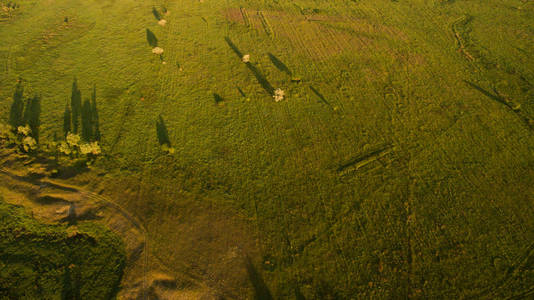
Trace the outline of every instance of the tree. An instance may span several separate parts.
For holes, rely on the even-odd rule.
[[[64,136],[66,137],[69,132],[71,132],[71,112],[69,104],[68,103],[65,105],[65,109],[63,117],[63,126]]]
[[[10,113],[9,123],[13,128],[17,128],[19,126],[23,125],[23,113],[24,107],[23,96],[23,92],[24,90],[21,81],[19,81],[16,87],[13,98],[13,102],[11,106]]]
[[[71,99],[72,124],[72,126],[73,132],[77,134],[78,132],[80,122],[82,103],[81,96],[81,92],[78,88],[77,83],[77,79],[75,78],[73,82],[72,88]]]

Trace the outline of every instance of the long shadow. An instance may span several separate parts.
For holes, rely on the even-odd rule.
[[[240,87],[236,87],[238,91],[243,98],[246,98],[246,94],[244,92]]]
[[[274,95],[274,90],[275,90],[262,73],[253,65],[249,62],[250,63],[246,63],[247,66],[252,73],[253,73],[257,80],[260,84],[270,95]]]
[[[246,65],[256,78],[257,80],[260,84],[270,95],[274,95],[274,90],[275,90],[258,68],[253,65],[252,63],[248,62],[247,61]],[[229,37],[225,37],[225,41],[234,52],[241,60],[243,56],[243,54],[237,47],[230,39]]]
[[[271,293],[269,289],[261,276],[254,266],[249,256],[245,256],[245,265],[248,273],[249,279],[253,285],[255,297],[253,297],[257,300],[272,300],[273,298]]]
[[[152,9],[152,12],[154,16],[158,21],[161,20],[161,16],[157,9],[154,6]]]
[[[93,122],[92,118],[93,116],[91,103],[89,99],[85,99],[82,105],[81,116],[81,123],[82,127],[81,136],[82,140],[88,142],[92,141],[93,137]]]
[[[229,46],[240,59],[242,59],[243,55],[242,53],[237,47],[230,39],[227,35],[225,38],[226,43],[229,45]]]
[[[481,87],[473,83],[466,80],[463,81],[466,83],[483,94],[489,98],[498,102],[506,106],[510,108],[512,107],[507,103],[505,99],[497,95],[491,93],[487,91]]]
[[[275,56],[271,53],[268,53],[268,55],[270,59],[274,66],[282,72],[284,72],[290,76],[292,76],[292,73],[288,67],[281,61]]]
[[[29,125],[31,132],[30,136],[34,138],[37,143],[39,140],[40,115],[41,113],[41,101],[39,96],[36,95],[32,98],[28,98],[24,109],[23,118],[23,124]]]
[[[36,95],[33,99],[31,103],[31,110],[29,123],[30,127],[32,130],[32,135],[36,142],[39,142],[40,125],[41,105],[41,97]]]
[[[16,89],[13,96],[13,102],[11,106],[10,112],[9,123],[13,128],[17,128],[19,126],[23,125],[23,116],[24,104],[23,95],[24,89],[22,85],[22,83],[19,79],[19,81],[17,84]]]
[[[72,128],[74,134],[78,134],[78,131],[80,123],[82,104],[82,100],[81,92],[78,87],[76,78],[75,77],[72,85],[71,98],[71,113],[72,123],[71,130]]]
[[[520,118],[525,124],[526,122],[527,127],[534,130],[534,126],[531,119],[528,117],[522,114],[520,110],[517,109],[512,106],[512,103],[508,102],[506,99],[498,95],[490,93],[490,92],[475,84],[466,80],[464,80],[464,82],[484,95],[491,99],[504,105]]]
[[[312,91],[321,101],[322,102],[331,108],[332,108],[332,106],[321,93],[312,86],[310,84],[310,88]]]
[[[152,47],[157,47],[158,43],[157,37],[155,35],[151,30],[147,28],[146,31],[146,35],[148,44]]]
[[[158,140],[160,144],[161,145],[165,145],[165,144],[170,147],[171,145],[167,128],[163,119],[161,115],[160,115],[158,120],[156,122],[156,127]]]
[[[91,107],[92,117],[93,125],[92,123],[93,129],[93,139],[96,141],[100,141],[101,137],[101,135],[99,125],[99,119],[96,101],[96,85],[97,84],[93,85],[93,92],[91,96]]]

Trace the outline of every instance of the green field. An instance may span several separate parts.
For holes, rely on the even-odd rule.
[[[76,77],[83,99],[89,98],[95,84],[103,152],[89,169],[77,174],[58,174],[66,182],[84,186],[114,200],[140,220],[149,233],[152,254],[165,264],[170,275],[191,280],[228,299],[407,299],[455,299],[459,298],[512,299],[534,296],[534,2],[527,0],[177,0],[145,1],[123,0],[19,0],[17,9],[0,11],[0,121],[7,123],[17,80],[21,80],[27,96],[41,95],[40,145],[63,139],[63,113],[70,100],[72,83]],[[161,148],[156,127],[163,121],[173,153]],[[164,54],[155,55],[147,40],[147,29],[153,32]],[[275,88],[285,91],[285,98],[278,103],[272,98]],[[159,26],[153,8],[168,22]],[[241,61],[244,54],[250,55],[250,63]]]

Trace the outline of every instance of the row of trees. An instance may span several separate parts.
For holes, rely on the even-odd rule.
[[[80,134],[83,141],[87,142],[100,141],[101,136],[99,126],[99,120],[96,102],[96,86],[93,86],[93,90],[91,95],[91,99],[87,98],[82,102],[82,95],[80,89],[79,91],[77,80],[74,79],[71,96],[70,103],[67,103],[65,108],[63,122],[63,129],[65,137],[70,133],[76,134]]]
[[[21,81],[19,81],[16,87],[13,97],[13,101],[10,112],[9,123],[15,131],[19,127],[28,125],[31,130],[28,134],[37,142],[39,141],[40,113],[41,115],[41,98],[36,95],[32,97],[24,99],[24,88]]]

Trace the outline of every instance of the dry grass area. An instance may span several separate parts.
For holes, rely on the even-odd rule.
[[[368,19],[349,16],[314,15],[294,14],[281,11],[268,11],[248,10],[244,8],[231,8],[224,11],[225,17],[231,22],[249,27],[260,34],[269,34],[270,29],[278,37],[294,44],[299,54],[313,59],[324,60],[348,53],[358,52],[374,51],[383,46],[383,42],[389,40],[396,42],[407,42],[408,38],[400,29],[382,24],[372,23]],[[268,25],[261,19],[267,19]],[[269,24],[271,28],[266,28]]]

